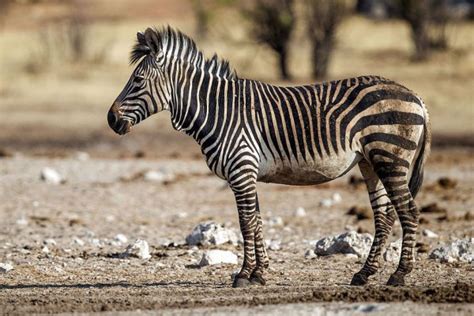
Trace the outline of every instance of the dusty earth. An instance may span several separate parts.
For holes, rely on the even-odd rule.
[[[240,314],[253,313],[268,314],[298,312],[302,315],[372,312],[387,315],[405,309],[421,314],[451,313],[472,314],[474,299],[474,267],[466,263],[441,263],[427,258],[430,252],[438,245],[460,238],[474,237],[473,219],[474,181],[472,150],[468,148],[435,149],[427,167],[424,188],[416,200],[421,207],[434,202],[447,212],[423,213],[420,230],[429,229],[438,234],[440,238],[427,238],[420,233],[416,266],[405,287],[396,288],[384,286],[395,265],[390,262],[383,262],[383,269],[364,287],[352,287],[348,285],[352,275],[361,267],[362,262],[356,258],[339,255],[309,259],[305,258],[305,251],[312,248],[315,240],[351,229],[373,232],[372,219],[359,219],[346,213],[351,206],[367,207],[368,201],[364,186],[349,183],[350,176],[360,176],[357,170],[342,178],[325,185],[302,187],[263,184],[258,187],[264,219],[265,239],[281,240],[281,249],[268,252],[272,262],[267,275],[268,286],[239,289],[231,289],[231,274],[240,267],[235,265],[197,266],[206,247],[185,246],[184,239],[199,222],[212,220],[238,232],[238,222],[232,193],[223,181],[210,174],[203,160],[189,158],[145,159],[97,159],[74,153],[57,159],[18,154],[0,159],[0,262],[11,263],[14,269],[0,276],[0,312],[12,313],[128,311],[153,310],[169,314],[194,313]],[[152,259],[120,258],[128,244],[139,238],[147,240],[151,247]],[[45,167],[52,167],[67,179],[59,186],[40,181],[40,172]],[[173,180],[163,183],[145,181],[141,175],[148,170],[158,170],[175,176]],[[342,196],[342,202],[329,207],[320,206],[321,200],[331,197],[336,192]],[[227,244],[209,247],[233,251],[242,259],[242,246]],[[457,183],[451,188],[439,186],[438,179],[446,176]],[[294,216],[298,206],[306,209],[306,217]],[[400,238],[400,226],[396,224],[391,241]],[[351,304],[355,302],[378,302],[374,307]],[[114,241],[116,234],[126,235],[128,242]],[[389,303],[411,301],[410,305]],[[278,216],[282,219],[282,224],[274,220]]]

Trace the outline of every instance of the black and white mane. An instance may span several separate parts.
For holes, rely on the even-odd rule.
[[[130,59],[130,64],[135,64],[143,58],[151,54],[152,51],[161,51],[167,58],[178,59],[190,63],[197,67],[218,77],[229,79],[237,79],[237,75],[234,69],[232,69],[228,61],[221,59],[215,54],[210,58],[206,58],[202,52],[198,49],[196,44],[191,38],[179,31],[168,26],[161,29],[153,28],[152,41],[146,44],[142,43],[138,39],[131,52]],[[152,50],[149,45],[154,45]]]

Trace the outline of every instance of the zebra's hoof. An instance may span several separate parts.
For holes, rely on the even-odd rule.
[[[368,276],[364,274],[360,273],[356,273],[353,277],[351,281],[350,285],[357,286],[361,286],[367,284],[368,280]]]
[[[246,278],[240,278],[236,277],[233,282],[232,288],[241,288],[250,286],[251,284],[250,280]]]
[[[387,285],[392,286],[403,286],[405,285],[404,276],[403,274],[395,273],[391,275],[387,283]]]
[[[264,276],[258,275],[252,275],[250,278],[250,283],[253,285],[259,285],[263,286],[266,285],[266,280],[262,277]]]

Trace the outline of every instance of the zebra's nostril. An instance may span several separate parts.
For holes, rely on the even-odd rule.
[[[116,112],[110,111],[109,110],[107,118],[109,126],[112,128],[114,127],[117,121],[117,117],[115,113]]]

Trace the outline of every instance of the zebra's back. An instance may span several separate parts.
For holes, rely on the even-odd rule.
[[[342,175],[369,153],[372,147],[386,146],[390,151],[396,152],[398,147],[416,149],[422,133],[426,115],[423,103],[412,91],[393,81],[375,76],[364,76],[310,85],[287,87],[278,87],[256,81],[247,80],[242,83],[243,105],[247,119],[246,124],[252,125],[253,135],[257,131],[254,145],[259,154],[259,181],[292,184],[316,184],[331,180]],[[406,159],[414,159],[409,155]]]

